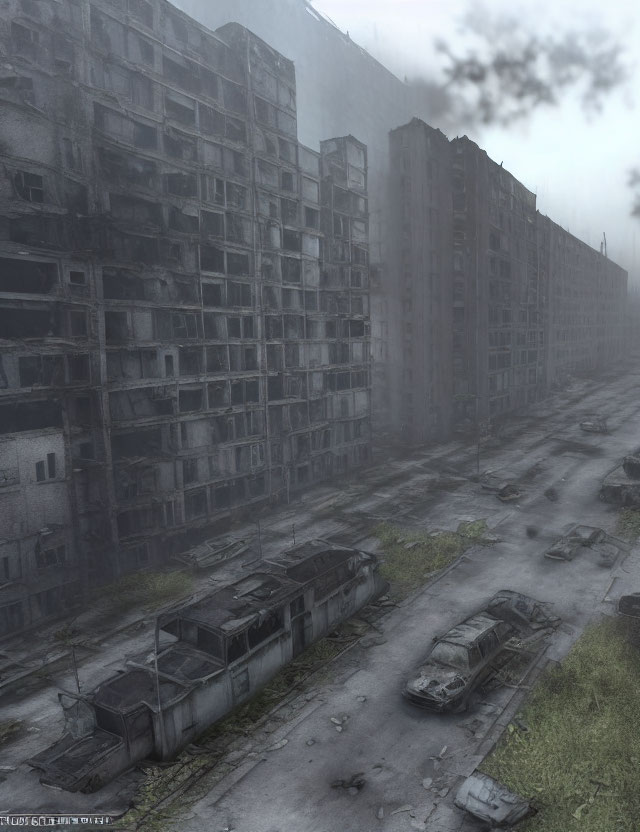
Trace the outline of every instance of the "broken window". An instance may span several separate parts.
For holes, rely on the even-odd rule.
[[[244,177],[247,175],[246,168],[246,162],[244,154],[231,148],[223,147],[223,163],[225,171],[233,175]]]
[[[157,149],[157,130],[154,126],[137,122],[133,122],[133,142],[136,147],[148,149]]]
[[[169,206],[168,225],[170,229],[183,233],[189,233],[194,234],[198,232],[199,228],[197,214],[192,214],[181,210],[175,206]]]
[[[31,29],[12,20],[11,25],[11,37],[10,42],[15,50],[15,54],[35,57],[39,47],[40,40],[38,31]]]
[[[211,373],[216,372],[223,372],[228,371],[228,348],[225,346],[208,346],[206,349],[206,356],[207,372]]]
[[[201,348],[180,348],[179,355],[179,371],[181,376],[190,375],[199,375],[202,371],[202,361],[203,357]]]
[[[240,275],[245,275],[250,273],[249,255],[237,253],[227,252],[227,271],[229,274]]]
[[[224,251],[214,246],[200,245],[200,267],[203,271],[224,272]]]
[[[284,223],[296,225],[298,218],[298,201],[282,198],[281,197],[280,202],[282,219]]]
[[[220,407],[228,405],[230,403],[229,392],[229,385],[225,380],[220,382],[210,383],[208,386],[208,397],[209,407]]]
[[[243,306],[248,307],[252,306],[252,299],[251,284],[241,283],[232,281],[227,281],[227,306]]]
[[[268,639],[283,629],[284,625],[284,612],[282,607],[276,610],[270,611],[259,620],[253,623],[248,630],[248,637],[249,649],[252,649]]]
[[[282,190],[292,192],[296,190],[295,176],[292,172],[288,171],[282,171],[281,178],[281,186]]]
[[[191,137],[173,130],[171,133],[167,132],[163,133],[163,143],[166,154],[172,158],[190,161],[197,161],[197,147],[196,140]]]
[[[203,133],[216,136],[225,136],[225,116],[215,108],[199,103],[199,113],[200,129]],[[217,163],[220,167],[222,163],[222,156]]]
[[[198,318],[195,313],[173,313],[171,317],[172,327],[174,337],[179,338],[197,338],[199,335]]]
[[[249,242],[251,228],[250,223],[247,219],[237,214],[226,213],[226,239],[233,242],[240,243],[245,243]]]
[[[315,229],[319,229],[319,211],[305,206],[304,212],[305,218],[304,223],[306,227]]]
[[[185,512],[187,520],[206,515],[207,513],[207,496],[205,490],[185,492]]]
[[[37,545],[36,550],[36,560],[37,568],[40,569],[55,566],[64,566],[66,557],[66,548],[64,544],[53,548],[42,551]]]
[[[301,264],[300,260],[289,257],[282,257],[282,278],[283,282],[292,283],[301,283]]]
[[[224,214],[201,210],[201,229],[204,234],[216,237],[224,237]]]
[[[245,122],[240,119],[234,118],[228,115],[225,120],[225,134],[226,138],[239,143],[246,143],[246,127]]]
[[[0,262],[0,291],[5,292],[47,294],[58,284],[58,272],[56,264],[29,260],[2,258]]]
[[[129,336],[129,327],[127,312],[105,311],[105,338],[107,342],[115,342],[127,340]]]
[[[184,197],[196,197],[198,193],[197,182],[196,176],[192,174],[178,173],[165,174],[165,189],[167,193]]]
[[[36,203],[44,203],[44,181],[42,176],[24,171],[17,171],[14,177],[14,183],[17,194],[23,199]]]
[[[230,664],[243,656],[247,651],[246,631],[235,635],[230,638],[227,645],[227,664]],[[216,498],[216,506],[218,502]]]
[[[202,388],[192,389],[183,389],[185,388],[179,390],[179,412],[191,412],[201,410],[203,405],[203,392]]]
[[[202,283],[202,301],[205,306],[224,306],[223,293],[224,285],[221,283]]]
[[[87,315],[85,311],[74,310],[69,312],[69,319],[70,335],[73,337],[87,337]]]
[[[226,198],[228,207],[236,208],[242,210],[246,208],[247,198],[247,189],[244,187],[235,183],[227,182],[226,185]]]
[[[165,110],[167,117],[175,120],[187,126],[194,126],[196,122],[196,101],[173,91],[165,90]]]

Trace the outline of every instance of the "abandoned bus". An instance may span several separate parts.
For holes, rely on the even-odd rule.
[[[156,622],[156,648],[148,657],[126,663],[126,669],[86,694],[59,693],[65,717],[65,731],[62,738],[27,762],[42,771],[41,782],[71,791],[95,791],[145,757],[167,760],[237,705],[249,698],[295,656],[322,637],[386,589],[373,554],[314,539],[289,550],[275,560],[262,562],[259,569],[199,600],[159,616]]]

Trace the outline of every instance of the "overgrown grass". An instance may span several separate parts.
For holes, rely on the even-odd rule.
[[[403,597],[423,584],[431,574],[447,566],[472,545],[484,542],[487,529],[486,520],[460,523],[456,532],[442,532],[435,534],[424,532],[409,532],[387,523],[380,524],[374,528],[373,533],[382,542],[384,561],[380,568],[380,574],[391,584],[392,592],[396,597]]]
[[[149,609],[154,609],[171,600],[178,600],[192,592],[193,580],[191,576],[181,571],[159,573],[145,572],[138,572],[124,577],[105,588],[105,594],[113,606],[121,611],[134,607],[141,607]]]
[[[525,732],[511,724],[496,750],[482,764],[481,769],[533,802],[540,812],[517,828],[527,832],[638,832],[640,814],[640,651],[630,643],[631,627],[622,619],[607,619],[588,628],[562,664],[543,676],[521,716],[521,721],[529,729]]]
[[[630,541],[635,541],[640,535],[640,510],[632,508],[624,508],[619,513],[617,523],[617,531],[620,536]]]

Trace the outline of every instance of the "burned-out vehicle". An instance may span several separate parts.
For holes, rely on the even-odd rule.
[[[507,789],[504,785],[487,775],[476,771],[464,781],[458,791],[454,801],[456,806],[468,812],[480,820],[490,824],[490,828],[512,826],[535,812],[528,801]]]
[[[620,552],[628,552],[629,548],[626,543],[606,533],[603,529],[584,525],[575,525],[564,535],[557,540],[545,551],[544,556],[550,559],[568,561],[573,560],[576,555],[587,549],[593,550],[597,555],[601,565],[610,566],[614,563]]]
[[[273,561],[263,561],[258,570],[200,599],[162,614],[156,621],[156,645],[152,653],[126,663],[126,668],[86,693],[62,692],[59,696],[65,719],[65,730],[62,738],[27,762],[42,771],[41,783],[71,791],[95,791],[145,757],[166,761],[237,705],[247,700],[288,662],[389,587],[379,575],[377,557],[366,552],[314,539],[292,548]]]
[[[507,651],[518,649],[521,639],[543,629],[553,629],[559,622],[559,618],[550,615],[548,606],[517,592],[502,590],[493,597],[484,610],[464,620],[435,641],[434,645],[415,675],[405,686],[403,694],[409,702],[429,710],[458,712],[466,708],[471,694],[497,670],[497,664],[504,664],[504,656]]]
[[[588,432],[605,434],[609,434],[607,419],[597,414],[593,414],[580,421],[579,426],[584,432]]]
[[[618,614],[635,618],[640,618],[640,592],[636,592],[630,594],[624,595],[619,598],[617,605],[617,610]]]
[[[637,449],[635,452],[625,457],[622,463],[604,478],[600,491],[600,498],[606,502],[629,507],[640,507],[640,453]]]

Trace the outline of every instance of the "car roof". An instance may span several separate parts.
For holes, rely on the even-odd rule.
[[[483,635],[487,632],[495,628],[502,621],[483,614],[477,614],[455,626],[439,639],[438,642],[446,642],[463,646],[471,646]]]

